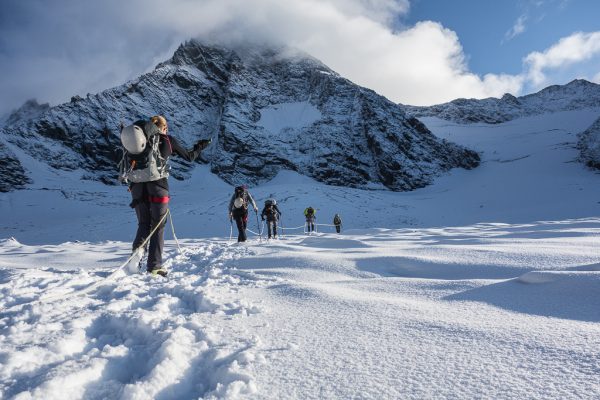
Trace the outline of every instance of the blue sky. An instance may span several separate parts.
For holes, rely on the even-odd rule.
[[[551,46],[561,38],[566,37],[577,31],[590,32],[600,30],[600,1],[593,0],[437,0],[412,0],[410,4],[410,11],[406,17],[400,16],[399,25],[405,24],[414,25],[417,21],[428,20],[439,21],[446,27],[456,32],[467,56],[470,69],[477,74],[496,73],[518,74],[522,69],[522,59],[531,52],[545,49]],[[515,31],[514,26],[522,27]]]
[[[456,32],[463,47],[470,71],[480,75],[489,73],[502,74],[519,74],[523,68],[523,60],[530,52],[543,50],[550,47],[561,39],[577,32],[592,32],[600,30],[600,1],[594,0],[457,0],[412,0],[408,14],[398,17],[397,26],[401,28],[425,20],[439,21],[447,28]],[[587,69],[597,74],[600,70],[591,65],[580,68],[579,73],[584,73]],[[573,72],[572,78],[577,77],[577,72]]]
[[[169,58],[180,43],[191,38],[227,44],[248,40],[293,46],[314,56],[345,77],[400,103],[418,105],[440,104],[460,97],[471,98],[500,97],[507,92],[518,96],[534,92],[552,84],[565,84],[577,77],[600,83],[600,1],[590,0],[175,0],[106,0],[99,2],[72,0],[3,0],[0,26],[0,116],[16,108],[31,97],[53,105],[68,101],[72,96],[98,92],[121,84],[153,69],[156,64]]]

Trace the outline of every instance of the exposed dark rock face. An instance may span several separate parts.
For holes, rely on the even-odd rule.
[[[7,192],[16,189],[20,189],[30,182],[23,167],[16,156],[0,141],[0,192]]]
[[[480,100],[474,99],[457,99],[448,103],[427,107],[405,106],[407,114],[418,118],[427,117],[435,117],[459,123],[486,123],[493,124],[505,122],[516,118],[571,110],[600,107],[600,85],[579,78],[565,85],[556,85],[550,86],[536,93],[518,97],[506,93],[501,99],[489,98]]]
[[[170,61],[159,64],[155,70],[121,86],[84,98],[76,96],[68,103],[36,111],[28,117],[21,115],[10,117],[2,131],[5,139],[31,156],[46,163],[53,168],[66,170],[85,169],[87,178],[114,185],[117,177],[116,166],[121,156],[118,133],[121,122],[128,123],[157,114],[165,115],[170,123],[170,132],[189,147],[200,138],[213,137],[213,143],[205,152],[200,162],[209,163],[212,171],[227,182],[256,184],[271,179],[282,169],[294,170],[328,184],[365,188],[385,188],[401,191],[426,186],[437,176],[453,167],[474,168],[480,162],[477,154],[460,146],[438,139],[417,119],[406,116],[402,108],[370,90],[358,86],[338,75],[316,59],[289,50],[254,46],[238,49],[208,46],[192,41],[180,46]],[[187,179],[195,165],[181,161],[174,157],[172,175],[177,179]]]
[[[598,118],[588,129],[580,134],[579,137],[578,147],[580,151],[580,161],[584,162],[588,166],[595,169],[600,169],[600,118]]]

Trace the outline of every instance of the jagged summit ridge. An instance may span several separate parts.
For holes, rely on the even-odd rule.
[[[7,141],[53,168],[66,170],[85,169],[84,178],[111,184],[116,182],[116,164],[120,158],[119,124],[161,113],[170,121],[170,131],[189,146],[200,138],[213,137],[213,143],[200,162],[209,163],[212,171],[227,182],[255,184],[271,179],[282,169],[293,170],[328,184],[367,188],[387,188],[393,190],[409,190],[427,185],[438,175],[454,167],[474,168],[480,160],[476,153],[437,138],[419,121],[406,115],[400,107],[372,91],[356,85],[340,76],[319,61],[305,54],[282,47],[255,46],[239,50],[189,41],[180,46],[171,59],[158,65],[155,70],[125,84],[85,98],[75,97],[68,103],[53,107],[31,118],[23,118],[4,127],[3,134]],[[178,179],[189,178],[194,165],[173,159],[172,175]]]
[[[443,119],[460,123],[474,123],[479,122],[496,124],[522,117],[587,108],[600,107],[600,85],[581,79],[576,79],[565,85],[553,85],[545,88],[536,93],[518,97],[506,93],[501,99],[494,98],[480,99],[457,99],[447,103],[428,107],[406,106],[407,114],[418,118],[435,116]]]

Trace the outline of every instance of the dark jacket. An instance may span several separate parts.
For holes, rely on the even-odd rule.
[[[201,141],[194,145],[193,149],[188,151],[183,147],[175,137],[168,135],[160,134],[159,150],[163,158],[167,159],[174,154],[189,162],[193,161],[200,155],[201,151],[207,147],[210,142],[207,140]],[[156,183],[168,190],[168,182],[167,177],[156,181]]]
[[[264,219],[266,216],[267,221],[277,221],[281,215],[280,211],[276,205],[267,206],[265,205],[261,213],[261,217]]]

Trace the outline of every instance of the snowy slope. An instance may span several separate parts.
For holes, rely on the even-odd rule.
[[[424,121],[435,134],[480,151],[482,166],[471,171],[455,170],[425,188],[403,193],[330,187],[293,172],[280,173],[274,180],[250,190],[259,201],[274,195],[281,205],[286,236],[277,241],[261,242],[256,235],[245,246],[230,242],[226,206],[232,187],[203,169],[189,181],[173,182],[171,210],[183,251],[179,253],[173,240],[167,241],[166,266],[172,271],[168,280],[119,273],[106,281],[108,274],[126,260],[135,226],[125,189],[78,181],[82,171],[60,172],[32,168],[48,184],[1,195],[0,211],[6,220],[0,228],[0,388],[3,398],[169,399],[184,398],[318,399],[323,398],[439,398],[592,399],[600,397],[600,310],[600,188],[598,175],[578,163],[577,136],[599,118],[600,108],[517,119],[496,125],[474,124],[462,125],[433,118]],[[302,210],[309,205],[316,207],[320,233],[310,236],[302,235]],[[329,224],[335,212],[340,212],[345,223],[342,235],[333,234]],[[80,295],[88,285],[97,285],[85,295]],[[250,229],[258,231],[255,220],[250,220]]]
[[[302,212],[309,204],[316,208],[319,222],[330,223],[336,211],[341,214],[348,228],[378,228],[457,226],[481,222],[528,223],[532,221],[585,218],[596,215],[599,209],[600,193],[596,175],[577,162],[577,134],[587,128],[600,114],[599,109],[525,118],[498,125],[473,124],[461,125],[437,119],[426,119],[428,126],[440,136],[469,146],[482,154],[482,166],[470,171],[456,170],[438,180],[430,187],[400,194],[383,191],[368,191],[328,186],[293,172],[283,171],[274,180],[249,190],[260,201],[273,196],[280,201],[284,226],[295,227],[303,224]],[[126,187],[111,187],[80,179],[84,171],[60,172],[45,169],[45,165],[20,153],[21,159],[26,159],[35,182],[27,190],[3,194],[0,198],[0,211],[4,217],[0,230],[0,236],[7,237],[13,236],[22,243],[35,244],[59,243],[66,241],[130,240],[135,230],[135,215],[127,206],[130,201]],[[175,226],[180,237],[210,237],[228,235],[230,227],[226,217],[226,208],[233,188],[213,175],[203,165],[191,179],[183,182],[171,180],[171,205]],[[256,218],[251,218],[250,227],[256,231]]]

